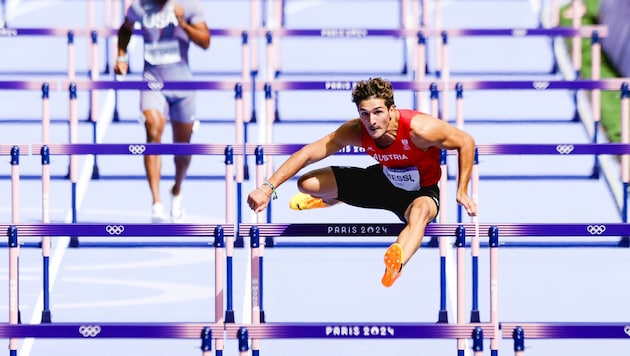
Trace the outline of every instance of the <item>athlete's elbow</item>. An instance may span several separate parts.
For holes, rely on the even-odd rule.
[[[200,44],[199,44],[201,48],[205,50],[209,49],[210,45],[210,39],[208,38],[203,40],[202,40]]]
[[[462,142],[464,147],[469,147],[474,148],[476,144],[474,137],[468,134],[465,134],[463,138],[463,142]]]

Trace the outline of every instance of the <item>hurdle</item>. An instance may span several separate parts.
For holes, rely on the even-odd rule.
[[[31,153],[31,148],[26,145],[14,145],[2,144],[0,147],[0,155],[11,155],[11,200],[11,222],[16,223],[20,222],[19,213],[19,183],[20,179],[19,160],[21,155],[27,155]],[[50,116],[50,100],[49,98],[50,90],[57,90],[57,84],[55,83],[32,81],[0,81],[0,89],[34,90],[40,88],[42,92],[42,142],[49,142]],[[48,165],[49,161],[42,159],[42,222],[50,222],[50,203],[48,193],[50,189],[48,185],[50,174],[49,166]],[[42,236],[41,243],[43,263],[43,268],[47,271],[49,264],[51,242],[49,236]],[[49,304],[46,303],[42,312],[42,321],[47,322],[50,318]],[[48,285],[48,279],[44,279],[44,286],[45,294],[49,290]]]
[[[118,29],[104,28],[31,28],[26,27],[22,28],[9,28],[0,33],[0,37],[19,37],[23,36],[50,37],[61,37],[65,36],[67,39],[67,66],[65,76],[67,81],[73,81],[77,80],[76,58],[76,51],[75,49],[77,37],[85,37],[89,39],[88,48],[88,67],[86,76],[91,81],[99,81],[100,77],[99,73],[98,50],[99,49],[98,38],[105,38],[116,37]],[[251,78],[255,73],[251,68],[251,49],[249,46],[250,39],[249,30],[245,29],[229,28],[212,28],[210,30],[213,36],[224,37],[235,37],[241,39],[241,71],[234,74],[239,76],[238,80],[247,83],[252,82]],[[88,121],[94,121],[97,108],[97,96],[91,93],[97,88],[86,88],[90,90],[90,103],[95,106],[90,105],[87,116]],[[132,35],[137,36],[141,35],[141,30],[134,30]],[[114,116],[118,115],[117,105],[114,109]],[[247,100],[251,94],[247,92],[244,94]],[[117,88],[98,88],[102,90]],[[216,73],[202,73],[205,74],[218,74]]]
[[[392,85],[395,90],[401,90],[417,92],[430,91],[431,97],[431,114],[453,123],[462,130],[465,124],[464,117],[463,101],[465,91],[482,90],[496,90],[496,89],[517,91],[521,90],[534,91],[565,90],[573,91],[594,90],[621,91],[621,99],[622,112],[627,103],[624,99],[626,95],[628,78],[613,78],[615,79],[583,80],[539,80],[479,81],[472,80],[427,82],[405,81],[393,81]],[[272,114],[277,111],[276,102],[272,94],[281,90],[312,91],[318,90],[325,91],[345,91],[352,90],[356,85],[358,81],[346,80],[332,80],[328,81],[274,81],[257,85],[258,89],[265,91],[266,120],[259,123],[265,127],[266,137],[263,143],[271,143],[274,121],[270,119]],[[448,118],[445,96],[448,91],[455,91],[456,99],[455,117],[453,121]],[[599,129],[599,121],[595,120],[592,128],[588,127],[589,131],[593,131],[592,142],[597,144],[599,140],[597,133]],[[592,171],[592,178],[599,177],[600,169],[599,162],[596,156]],[[494,122],[489,120],[475,119],[474,122]],[[576,114],[568,120],[574,121],[580,115]],[[422,105],[419,101],[415,101],[415,107]],[[626,115],[622,117],[622,122],[625,122]],[[575,102],[576,112],[579,103]]]
[[[263,306],[263,255],[264,243],[261,243],[260,238],[278,237],[335,236],[354,237],[358,236],[387,237],[395,236],[403,229],[403,224],[327,223],[303,224],[289,224],[270,223],[266,224],[241,224],[242,231],[249,227],[250,235],[251,261],[251,281],[250,290],[252,309],[252,325],[266,324],[266,317]],[[493,352],[498,349],[498,332],[499,328],[498,319],[497,295],[494,291],[491,295],[491,323],[482,323],[476,320],[479,310],[471,310],[471,323],[466,325],[464,332],[446,338],[454,338],[458,340],[458,353],[463,354],[465,346],[465,338],[475,339],[473,348],[478,356],[483,350],[482,338],[490,338]],[[439,235],[443,238],[449,236],[457,236],[457,311],[456,322],[458,327],[465,325],[463,310],[464,306],[464,262],[463,253],[466,230],[465,226],[460,224],[435,224],[426,226],[426,235]],[[417,324],[422,327],[434,327],[440,325],[448,326],[448,314],[446,308],[446,288],[444,268],[445,261],[441,257],[441,303],[438,318],[438,324]],[[498,268],[494,267],[498,260],[497,250],[498,244],[495,226],[487,225],[492,246],[490,250],[492,287],[495,292],[498,282],[496,275]],[[336,332],[339,336],[360,336],[362,332],[354,327],[350,327]],[[252,336],[252,354],[258,354],[260,346],[257,336]],[[376,335],[387,334],[391,332],[386,328],[376,328]],[[475,284],[478,278],[473,278]],[[330,332],[335,333],[333,327]],[[472,304],[476,307],[476,301]]]
[[[501,338],[514,340],[514,356],[521,356],[525,355],[525,339],[627,339],[630,335],[630,323],[582,322],[541,322],[535,323],[527,322],[523,323],[511,322],[501,322]],[[630,231],[630,227],[627,223],[611,224],[592,223],[594,224],[557,224],[505,225],[498,227],[499,235],[504,236],[588,236],[596,237],[605,236],[627,236]]]
[[[479,170],[479,155],[539,155],[565,157],[570,157],[592,155],[596,157],[603,155],[621,156],[622,162],[620,170],[615,177],[612,172],[606,172],[608,184],[614,188],[614,182],[620,181],[624,188],[628,187],[627,159],[630,149],[627,143],[552,143],[548,144],[477,144],[475,162],[473,169],[471,195],[478,203],[479,197],[478,183],[480,179],[527,179],[536,178],[536,175],[513,176],[508,178],[501,175],[480,175]],[[279,155],[289,155],[300,149],[304,145],[298,144],[269,144],[259,145],[247,144],[245,152],[250,155],[254,154],[258,157],[256,161],[258,166],[267,165],[265,170],[257,170],[260,185],[264,176],[270,176],[273,167],[263,157]],[[616,198],[621,220],[627,223],[628,205],[628,194],[623,192],[627,190],[613,192]],[[448,175],[446,161],[448,154],[453,156],[454,152],[442,150],[440,166],[442,170],[441,186],[445,186],[447,179],[456,179],[453,175]],[[564,175],[544,175],[544,179],[559,179],[572,178],[593,179],[600,176],[588,175]],[[445,209],[449,200],[443,195],[444,189],[441,189],[441,211],[438,218],[440,223],[447,223]],[[362,149],[354,147],[346,147],[336,154],[343,155],[361,155],[365,154]],[[623,247],[628,245],[627,237],[623,237],[619,242],[612,245]],[[463,223],[463,214],[459,206],[457,221]],[[626,99],[621,103],[627,108],[629,95],[626,87]],[[266,242],[266,246],[275,246],[273,239],[269,238]],[[382,247],[381,244],[366,243],[362,246]],[[434,247],[438,245],[434,238],[427,246]],[[271,222],[271,216],[268,211],[267,221]],[[333,245],[330,243],[326,243],[321,246]],[[269,205],[272,210],[273,202]],[[342,243],[335,246],[343,246]],[[292,244],[296,246],[300,244]]]
[[[558,0],[544,0],[538,3],[539,8],[538,15],[538,28],[556,28],[560,26],[561,9]],[[431,28],[438,31],[442,29],[442,10],[443,4],[442,0],[437,0],[433,1],[433,8],[429,9],[428,0],[421,0],[422,12],[421,25],[424,27],[429,27],[428,17],[430,12],[435,22]],[[582,19],[585,14],[585,5],[583,0],[570,0],[563,17],[571,19],[571,28],[577,29],[581,27]],[[573,64],[576,66],[581,63],[581,53],[577,52],[572,53]],[[440,63],[441,41],[436,43],[436,61]],[[573,35],[574,46],[580,38],[580,35]],[[579,48],[579,41],[577,45]]]
[[[76,101],[79,91],[108,89],[117,91],[122,90],[203,90],[233,91],[235,100],[235,128],[236,142],[240,143],[244,143],[246,139],[246,126],[247,120],[245,116],[245,108],[246,102],[243,97],[250,87],[249,83],[244,83],[237,81],[173,81],[163,82],[131,81],[103,80],[96,81],[92,80],[85,80],[81,81],[62,81],[60,86],[69,88],[70,92],[70,100],[71,106]],[[237,165],[240,167],[246,164],[239,155]],[[95,178],[100,178],[100,170],[95,165],[94,172],[98,172]],[[247,172],[242,172],[239,176],[247,177]],[[77,123],[73,125],[71,120],[71,127],[76,127]]]
[[[49,170],[50,155],[70,155],[93,154],[125,155],[160,154],[198,154],[225,155],[225,186],[226,196],[225,205],[226,215],[225,222],[233,230],[236,225],[234,217],[234,182],[232,178],[234,174],[234,154],[242,155],[239,148],[235,149],[231,146],[198,144],[51,144],[47,145],[35,144],[30,147],[26,145],[18,146],[0,145],[0,155],[11,154],[12,174],[12,223],[17,224],[19,220],[19,208],[18,204],[19,188],[19,152],[29,153],[32,149],[41,153],[43,170],[42,181],[43,223],[50,223],[49,206]],[[223,267],[218,264],[223,258],[223,248],[226,252],[226,272],[228,281],[227,296],[227,306],[225,319],[229,322],[234,322],[232,282],[233,274],[232,261],[234,253],[235,238],[233,233],[228,233],[226,244],[222,239],[214,242],[217,249],[217,273],[222,273]],[[43,258],[43,279],[44,309],[42,313],[42,323],[51,323],[51,314],[49,300],[49,276],[50,236],[56,235],[46,235],[46,228],[40,227],[42,239],[41,243]],[[72,182],[72,224],[66,226],[87,226],[78,224],[76,202],[76,182]],[[180,226],[183,231],[188,231],[186,224],[181,225],[176,224],[171,227],[160,225],[160,229],[165,235],[157,236],[168,236]],[[89,242],[79,242],[79,236],[84,236],[82,232],[71,236],[69,247],[90,246]],[[91,245],[98,246],[121,244],[119,241],[109,243],[102,242]],[[148,224],[143,227],[149,231],[152,224]],[[175,242],[170,246],[183,246]],[[204,242],[196,246],[208,246]],[[161,246],[170,245],[161,242]]]
[[[498,351],[498,338],[513,338],[516,345],[522,345],[525,334],[533,338],[578,338],[588,334],[588,338],[612,338],[627,339],[628,328],[627,324],[615,323],[533,323],[498,322],[498,257],[499,237],[565,236],[587,236],[596,238],[606,236],[626,236],[630,231],[630,226],[625,223],[609,223],[569,224],[554,223],[514,224],[490,224],[480,223],[477,228],[488,231],[490,241],[490,323],[480,323],[497,332],[497,338],[491,337],[491,351],[494,356]],[[402,228],[401,224],[324,223],[308,224],[294,224],[272,223],[270,224],[243,224],[241,229],[250,228],[252,267],[252,284],[251,288],[252,308],[252,325],[265,324],[266,317],[263,307],[263,282],[262,269],[263,257],[260,251],[263,245],[259,238],[272,236],[279,237],[327,236],[375,236],[379,237],[396,235]],[[458,237],[457,247],[458,279],[458,305],[462,307],[463,271],[463,240],[472,234],[465,229],[474,230],[476,223],[462,224],[435,224],[427,226],[427,234],[446,236],[454,232]],[[458,307],[457,326],[465,325],[462,309]],[[255,342],[258,336],[252,336],[252,350],[256,351],[259,344]],[[449,324],[441,324],[442,310],[440,310],[440,317],[436,326]],[[351,331],[345,330],[345,336],[353,336]],[[461,335],[455,338],[462,339],[467,335]],[[490,330],[483,329],[484,336]],[[344,331],[339,331],[339,335],[344,335]],[[457,351],[462,351],[460,343]],[[477,281],[473,277],[473,285]]]
[[[152,90],[190,90],[194,89],[203,90],[234,90],[235,96],[235,137],[236,143],[232,148],[236,150],[243,150],[246,143],[246,125],[244,101],[243,93],[250,89],[250,84],[233,81],[173,81],[157,82],[135,81],[113,81],[86,81],[64,82],[61,85],[66,85],[77,90],[96,89],[135,90],[151,89]],[[242,193],[242,184],[249,177],[246,156],[245,154],[236,153],[231,159],[235,158],[237,167],[235,177],[237,194],[237,201],[241,201]],[[242,222],[242,212],[240,208],[237,211],[236,222]],[[229,181],[230,175],[225,178]]]
[[[310,29],[288,28],[286,24],[285,1],[273,2],[271,16],[273,21],[265,28],[261,30],[266,39],[266,55],[267,59],[266,76],[267,80],[284,75],[310,75],[314,74],[341,75],[357,74],[357,71],[337,71],[333,73],[322,71],[311,72],[305,71],[282,71],[280,61],[280,50],[277,42],[281,39],[287,37],[302,37],[328,39],[348,39],[363,40],[370,37],[381,38],[402,39],[402,68],[387,75],[404,75],[412,71],[412,65],[408,64],[413,60],[408,56],[413,46],[412,39],[418,28],[419,10],[417,2],[406,0],[398,0],[399,10],[397,14],[399,29],[367,29],[354,27],[350,28],[322,28]],[[371,69],[370,76],[374,73]]]
[[[72,156],[85,155],[149,155],[182,154],[215,155],[225,155],[225,162],[226,216],[226,223],[234,223],[233,216],[233,198],[231,195],[234,190],[233,180],[229,178],[234,175],[233,161],[234,163],[234,156],[242,156],[241,149],[233,147],[229,145],[213,144],[133,144],[51,144],[47,145],[35,144],[31,148],[36,152],[41,152],[43,161],[49,162],[50,155],[68,155]],[[73,198],[72,203],[73,219],[73,223],[78,222],[78,213],[76,205],[76,182],[72,182],[72,188]],[[71,247],[79,247],[79,242],[76,238],[71,243]]]
[[[201,337],[201,325],[184,326],[178,325],[151,327],[150,325],[109,327],[91,323],[78,325],[51,324],[49,319],[42,325],[22,325],[19,316],[19,277],[18,279],[20,237],[32,237],[47,236],[51,237],[72,236],[110,237],[117,239],[128,237],[152,237],[159,236],[170,237],[183,235],[201,238],[215,237],[212,242],[206,241],[207,245],[213,246],[215,250],[215,325],[222,325],[225,321],[224,316],[224,294],[223,261],[225,254],[225,237],[234,235],[234,225],[208,224],[161,224],[159,230],[152,224],[119,224],[115,223],[93,224],[61,224],[46,223],[42,224],[0,224],[0,228],[7,232],[9,256],[9,322],[4,328],[17,326],[18,333],[9,332],[3,336],[9,337],[10,356],[17,355],[17,337],[94,337],[98,335],[108,337],[137,337],[144,338],[148,335],[159,337],[191,338],[190,329],[196,332],[193,337]],[[217,355],[220,355],[219,350],[223,350],[223,334],[220,338],[215,338]],[[44,280],[48,279],[47,272],[44,268]],[[50,318],[50,309],[46,313]]]

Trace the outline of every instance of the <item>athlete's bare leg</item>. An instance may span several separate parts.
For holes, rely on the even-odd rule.
[[[177,197],[180,193],[182,184],[186,176],[187,171],[190,165],[192,156],[190,155],[177,155],[174,157],[175,169],[175,182],[171,189],[171,193]],[[191,139],[192,133],[193,123],[185,123],[174,121],[172,121],[173,138],[173,142],[178,143],[189,143]]]
[[[144,164],[147,177],[152,197],[153,204],[160,202],[159,188],[161,175],[161,155],[144,155]],[[166,123],[166,119],[158,110],[145,110],[143,113],[145,120],[146,139],[147,143],[161,143],[162,139],[162,134]]]

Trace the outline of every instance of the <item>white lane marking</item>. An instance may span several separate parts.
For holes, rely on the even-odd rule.
[[[62,261],[70,241],[70,237],[59,237],[55,239],[55,247],[49,261],[49,290],[51,294],[59,272]],[[96,139],[98,143],[102,141],[107,129],[112,121],[115,103],[115,95],[113,90],[108,90],[102,110],[97,120],[96,131],[97,135]],[[89,183],[91,179],[94,157],[93,155],[86,156],[76,187],[77,193],[76,207],[78,210],[83,201]],[[30,320],[30,324],[39,324],[41,321],[41,315],[37,312],[43,310],[43,303],[44,295],[42,289],[33,308],[33,313]],[[19,351],[19,356],[29,356],[32,350],[34,338],[25,338],[22,347]],[[66,214],[65,223],[72,223],[72,209]]]

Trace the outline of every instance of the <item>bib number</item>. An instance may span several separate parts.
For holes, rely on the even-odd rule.
[[[402,168],[403,169],[383,167],[383,171],[385,175],[392,184],[398,188],[403,189],[409,191],[416,191],[420,189],[420,174],[416,167]]]
[[[177,63],[181,61],[181,58],[179,48],[179,44],[177,40],[170,41],[158,42],[153,43],[149,43],[145,44],[144,49],[144,57],[146,61],[152,65],[164,65]]]

